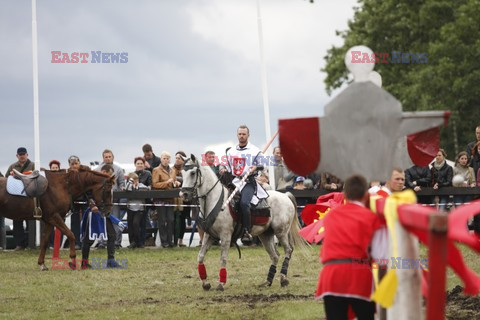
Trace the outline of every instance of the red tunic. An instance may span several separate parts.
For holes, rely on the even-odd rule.
[[[317,298],[321,298],[326,295],[330,295],[350,297],[369,300],[373,289],[373,281],[371,269],[369,264],[352,263],[350,262],[328,264],[328,261],[343,259],[361,259],[365,261],[369,258],[368,249],[375,230],[379,228],[380,224],[379,218],[373,212],[358,204],[354,203],[348,203],[332,210],[324,219],[325,233],[324,241],[322,246],[321,257],[322,263],[327,263],[321,271],[315,296]]]

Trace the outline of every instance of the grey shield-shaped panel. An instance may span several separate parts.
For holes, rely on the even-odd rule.
[[[325,116],[319,119],[320,123],[321,159],[317,172],[329,172],[344,180],[354,174],[363,174],[369,181],[376,180],[385,180],[390,174],[393,164],[393,156],[397,145],[399,128],[402,118],[402,111],[400,102],[384,90],[369,82],[354,83],[344,90],[325,107]]]

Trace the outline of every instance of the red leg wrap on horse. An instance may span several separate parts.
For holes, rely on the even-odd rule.
[[[226,283],[227,279],[227,272],[226,268],[221,268],[220,271],[219,275],[220,279],[221,284],[222,283]]]
[[[201,279],[201,280],[205,280],[207,278],[207,274],[206,269],[204,264],[198,264],[198,272]]]

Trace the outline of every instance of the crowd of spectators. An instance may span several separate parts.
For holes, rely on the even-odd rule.
[[[126,215],[130,248],[142,248],[147,244],[154,244],[156,233],[147,232],[147,230],[158,229],[161,246],[165,248],[184,247],[183,239],[187,225],[191,226],[198,213],[198,209],[180,198],[161,199],[120,199],[120,205],[114,207],[112,214],[121,219]],[[126,172],[114,162],[114,153],[106,148],[102,154],[103,162],[92,170],[97,170],[107,163],[114,168],[116,178],[115,191],[168,190],[181,187],[182,181],[181,171],[187,154],[182,151],[175,152],[175,161],[171,165],[171,154],[165,151],[158,156],[154,153],[151,144],[145,144],[142,148],[143,156],[134,157],[135,172]],[[476,140],[467,145],[466,150],[458,153],[453,166],[448,164],[446,151],[440,148],[434,160],[428,167],[413,166],[405,170],[405,187],[419,192],[424,188],[438,189],[451,186],[466,188],[480,186],[479,176],[480,172],[480,125],[475,130]],[[280,191],[317,189],[329,192],[342,192],[344,183],[337,177],[327,172],[305,176],[296,176],[284,163],[280,147],[273,148],[275,189]],[[71,210],[71,227],[76,239],[80,239],[80,221],[86,209],[86,200],[83,196],[75,200]],[[447,203],[462,204],[470,201],[474,198],[469,195],[441,196],[435,199],[431,196],[419,196],[419,202],[427,204],[436,201],[445,208]],[[22,147],[17,150],[17,162],[13,163],[7,171],[9,175],[14,167],[21,172],[34,170],[34,164],[28,158],[27,150]],[[18,251],[26,248],[26,241],[23,221],[14,221],[14,234]],[[213,151],[206,151],[202,158],[220,178],[219,167],[215,161],[217,157]],[[268,168],[258,173],[257,180],[267,190],[272,189],[269,180]],[[82,166],[79,157],[73,155],[68,158],[68,169],[77,170]],[[49,169],[53,171],[62,169],[60,161],[52,160],[49,164]],[[122,233],[121,229],[116,229],[116,248],[121,247]],[[97,246],[101,248],[106,245],[100,241]],[[78,250],[81,245],[79,240],[75,243]],[[198,229],[201,239],[203,238],[203,231]],[[53,245],[53,235],[50,243]]]

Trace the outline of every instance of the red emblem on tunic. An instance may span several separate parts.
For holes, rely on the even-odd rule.
[[[245,168],[246,160],[245,158],[235,157],[232,160],[233,172],[235,176],[241,176]]]

